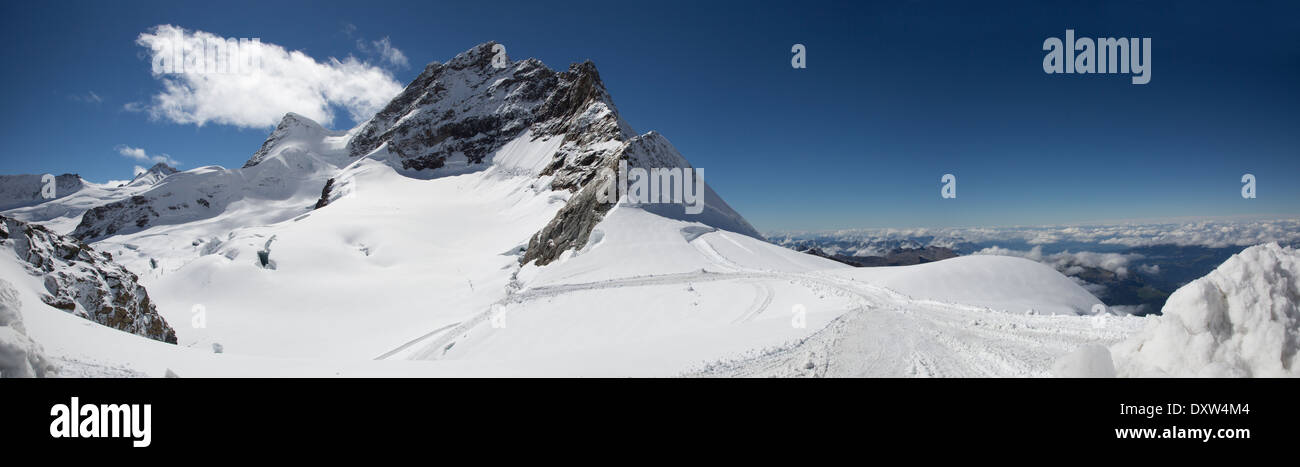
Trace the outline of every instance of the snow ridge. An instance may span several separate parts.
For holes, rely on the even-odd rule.
[[[37,174],[25,174],[21,175],[0,175],[0,211],[4,211],[38,204],[49,201],[42,197],[42,189],[44,185],[42,181],[43,175]],[[55,197],[50,199],[58,199],[74,194],[83,188],[85,184],[77,174],[63,174],[55,177]]]
[[[135,176],[127,185],[130,186],[147,186],[156,184],[166,177],[170,175],[178,172],[178,170],[162,162],[159,162],[147,170]]]

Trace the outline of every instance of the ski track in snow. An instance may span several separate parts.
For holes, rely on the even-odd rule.
[[[755,298],[754,302],[747,312],[736,319],[733,324],[751,321],[766,309],[771,303],[774,297],[775,293],[774,289],[767,283],[762,281],[751,281],[750,284],[755,288]]]
[[[686,370],[685,376],[770,377],[1050,377],[1053,361],[1084,344],[1095,343],[1109,346],[1127,337],[1140,328],[1141,319],[1110,317],[1099,326],[1093,317],[1007,313],[982,307],[913,298],[884,287],[816,272],[798,273],[768,271],[747,268],[726,258],[701,238],[690,242],[722,270],[629,277],[591,282],[538,286],[509,294],[486,311],[453,326],[442,327],[385,354],[381,358],[397,354],[416,343],[441,332],[439,336],[406,358],[438,360],[478,326],[488,326],[493,315],[509,305],[525,305],[515,313],[527,313],[529,302],[585,291],[737,280],[751,284],[755,292],[750,306],[732,322],[737,325],[754,319],[771,305],[776,292],[771,284],[777,281],[796,284],[813,291],[830,290],[848,296],[857,305],[805,339],[730,360]]]

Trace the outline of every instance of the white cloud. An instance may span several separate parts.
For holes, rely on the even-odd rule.
[[[236,73],[194,72],[166,73],[154,69],[153,77],[162,83],[163,89],[146,104],[128,104],[126,108],[147,111],[152,118],[200,126],[211,123],[257,128],[273,127],[288,112],[298,113],[328,126],[333,122],[335,109],[343,108],[354,122],[368,119],[402,89],[390,72],[350,56],[341,61],[332,57],[320,62],[300,51],[289,51],[279,45],[250,41],[238,48],[238,57],[261,64]],[[174,57],[178,49],[191,56],[201,56],[205,46],[221,41],[233,40],[202,31],[185,29],[171,25],[159,25],[138,36],[136,43],[146,49],[151,64]],[[406,57],[388,44],[393,57]],[[184,64],[185,72],[203,65]]]
[[[397,67],[402,68],[409,67],[409,61],[403,52],[398,49],[393,47],[389,37],[385,37],[379,40],[367,42],[361,39],[357,40],[357,47],[361,52],[377,56],[381,62]]]
[[[177,167],[181,164],[166,154],[149,155],[143,148],[137,148],[124,145],[119,145],[114,148],[120,155],[142,162],[159,163],[161,162],[173,167]],[[135,169],[137,175],[145,169],[136,165]]]

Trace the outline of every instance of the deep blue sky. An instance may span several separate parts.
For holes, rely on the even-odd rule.
[[[369,2],[326,4],[287,2],[5,2],[3,8],[2,139],[0,173],[78,173],[93,181],[130,178],[133,162],[113,150],[123,144],[173,156],[187,168],[213,164],[237,168],[256,150],[270,130],[174,124],[122,109],[160,91],[134,38],[154,25],[170,24],[231,37],[254,37],[323,59],[357,54],[355,39],[388,37],[412,62],[393,74],[404,85],[429,61],[441,61],[488,39],[503,42],[512,58],[537,57],[557,70],[582,59],[594,60],[622,115],[639,131],[660,130],[695,166],[705,168],[707,181],[760,230],[1069,223],[1192,216],[1295,215],[1300,207],[1300,35],[1296,35],[1300,3],[1086,2],[880,2],[867,4],[655,2]],[[1042,71],[1043,39],[1063,36],[1068,27],[1087,37],[1150,37],[1153,41],[1151,84],[1133,86],[1126,75],[1047,75]],[[1239,179],[1246,171],[1257,175],[1259,199],[1241,200]],[[939,179],[944,172],[958,175],[958,199],[941,200]],[[808,47],[808,69],[794,70],[789,64],[794,42]],[[103,98],[100,104],[69,98],[91,92]],[[353,125],[342,112],[332,126],[342,129]]]

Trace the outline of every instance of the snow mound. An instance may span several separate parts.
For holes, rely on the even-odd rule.
[[[53,372],[54,368],[45,358],[39,346],[28,337],[22,321],[21,307],[22,303],[17,291],[9,281],[0,278],[0,378],[44,377]]]
[[[893,267],[874,267],[835,271],[840,275],[891,289],[914,298],[985,307],[1015,313],[1078,315],[1090,313],[1093,306],[1102,302],[1070,279],[1048,266],[1021,258],[998,256],[965,256],[920,265]]]
[[[1171,295],[1162,311],[1163,315],[1138,334],[1112,347],[1120,376],[1142,377],[1164,376],[1179,377],[1263,377],[1300,376],[1300,285],[1300,251],[1271,243],[1251,247],[1230,258],[1209,274],[1182,287]]]
[[[1053,374],[1057,377],[1066,378],[1113,378],[1117,375],[1111,355],[1107,348],[1101,345],[1088,344],[1062,357],[1055,362],[1052,369]]]

